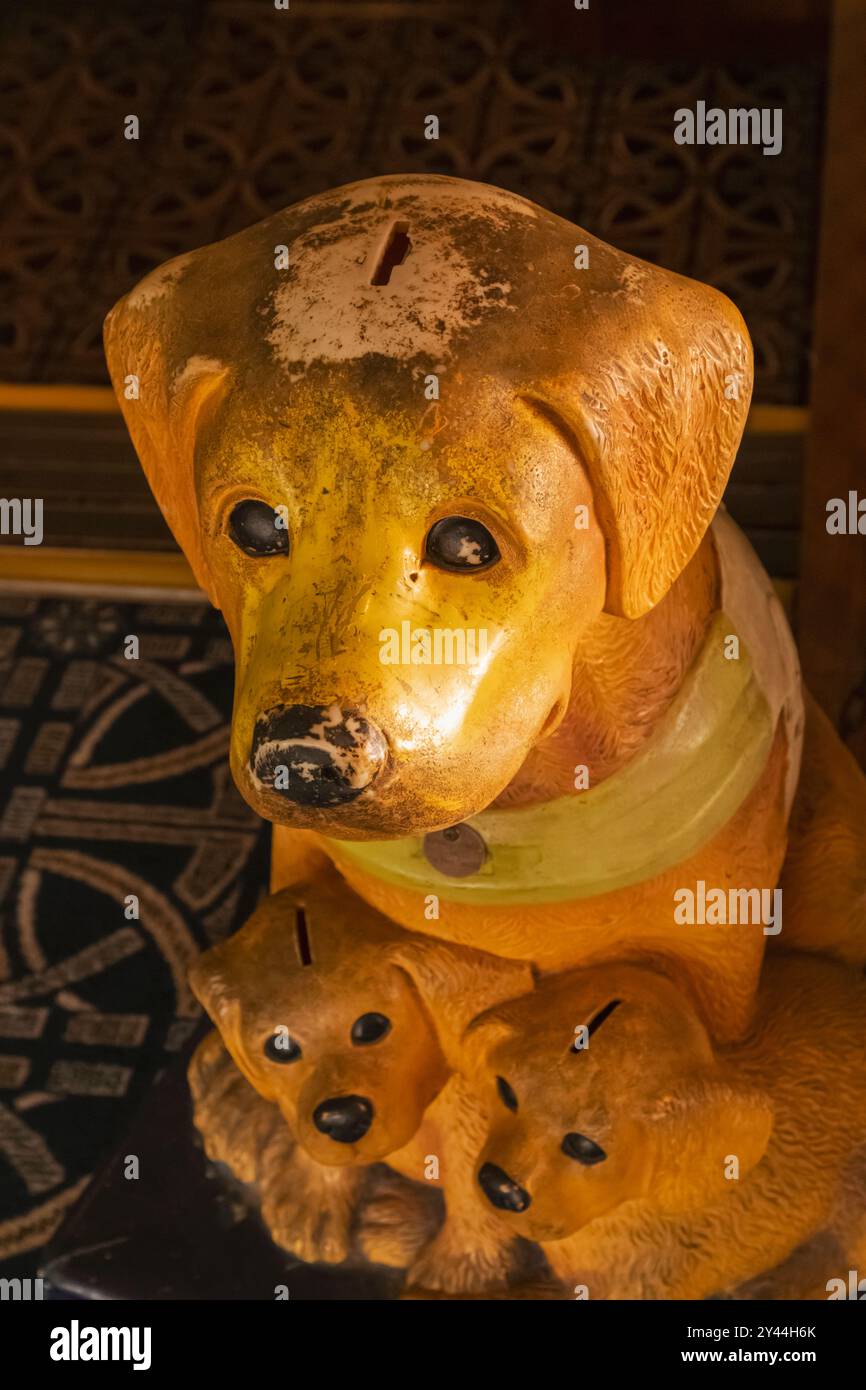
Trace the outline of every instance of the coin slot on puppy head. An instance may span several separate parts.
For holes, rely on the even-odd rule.
[[[604,1023],[621,1003],[620,999],[614,999],[609,1002],[593,1016],[586,1028],[588,1039]],[[580,1046],[576,1040],[568,1049],[572,1052],[579,1053],[586,1050],[585,1044]]]
[[[497,1076],[496,1080],[497,1092],[502,1102],[510,1111],[515,1112],[518,1110],[518,1101],[515,1093],[507,1081],[502,1076]]]
[[[382,286],[389,284],[392,271],[397,267],[403,264],[409,254],[412,244],[408,235],[408,222],[397,221],[392,225],[371,278],[371,285]]]
[[[424,558],[436,567],[449,572],[462,573],[478,572],[492,567],[500,558],[500,552],[496,541],[486,526],[473,518],[457,515],[441,519],[432,526],[426,538]]]
[[[295,930],[299,958],[302,966],[312,965],[313,961],[304,908],[298,908],[295,917]]]
[[[229,517],[229,534],[234,543],[246,554],[255,557],[262,557],[289,553],[288,533],[285,527],[278,524],[279,515],[275,508],[258,499],[246,499],[234,506]]]

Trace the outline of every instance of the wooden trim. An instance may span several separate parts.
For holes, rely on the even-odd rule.
[[[120,407],[111,387],[77,385],[33,385],[0,382],[0,411],[18,412],[120,414]],[[802,434],[807,432],[810,412],[804,407],[765,405],[752,405],[747,421],[746,432],[755,435],[778,434]]]
[[[789,621],[793,627],[795,616],[795,607],[798,581],[790,579],[772,579],[773,586]]]
[[[0,383],[0,411],[37,412],[52,413],[121,414],[118,403],[111,387],[80,385],[52,385]]]
[[[799,628],[804,676],[813,694],[837,726],[854,691],[866,678],[866,537],[858,534],[827,534],[827,504],[832,499],[866,495],[864,444],[866,437],[866,358],[863,326],[866,321],[866,279],[863,272],[863,249],[866,242],[866,8],[861,0],[835,0],[832,36],[814,334],[814,359],[803,498],[800,587],[798,600]]]
[[[0,546],[0,589],[73,593],[94,593],[98,591],[116,596],[119,590],[141,590],[141,597],[166,598],[172,597],[186,601],[205,600],[205,595],[197,585],[187,562],[181,554],[172,552],[161,553],[25,547]],[[787,613],[791,617],[795,593],[794,580],[774,580],[775,589]]]
[[[763,405],[752,405],[747,418],[746,433],[752,435],[800,435],[808,432],[809,412],[806,407]]]
[[[90,585],[118,589],[133,587],[145,587],[151,589],[181,590],[194,596],[201,594],[185,557],[178,552],[156,552],[36,547],[6,544],[0,547],[0,584],[24,584],[44,586],[63,585]]]

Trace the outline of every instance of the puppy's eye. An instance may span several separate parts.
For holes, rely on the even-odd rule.
[[[497,1090],[500,1098],[505,1106],[510,1110],[516,1112],[518,1108],[518,1100],[513,1090],[507,1081],[502,1076],[497,1076],[496,1081]]]
[[[282,1064],[293,1062],[299,1059],[302,1055],[302,1050],[300,1044],[285,1032],[277,1031],[266,1039],[263,1050],[266,1057],[271,1061]]]
[[[561,1147],[563,1153],[587,1167],[604,1161],[607,1156],[604,1150],[592,1140],[581,1134],[574,1132],[565,1134]]]
[[[375,1012],[370,1012],[359,1017],[352,1026],[350,1035],[352,1043],[356,1045],[368,1045],[379,1041],[390,1031],[391,1023],[387,1017]]]
[[[433,526],[428,534],[425,547],[425,558],[439,568],[448,571],[465,573],[489,568],[501,557],[496,541],[484,525],[470,518],[456,516],[442,519]]]
[[[260,501],[250,499],[238,503],[231,512],[229,522],[229,532],[232,539],[246,554],[258,557],[289,553],[288,533],[284,526],[277,524],[279,516],[275,509]]]

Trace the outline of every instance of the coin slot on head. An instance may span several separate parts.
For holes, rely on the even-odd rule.
[[[389,284],[392,272],[397,267],[403,264],[410,252],[412,244],[408,235],[408,222],[398,221],[392,225],[370,282],[373,286],[384,286]]]
[[[303,908],[298,908],[296,912],[295,927],[299,958],[302,966],[312,965],[313,961],[305,912]]]

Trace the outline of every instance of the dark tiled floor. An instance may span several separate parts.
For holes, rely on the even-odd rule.
[[[239,798],[225,762],[233,676],[230,644],[219,616],[204,603],[160,605],[0,596],[0,1272],[25,1271],[160,1069],[174,1058],[200,1014],[184,975],[199,950],[222,937],[248,917],[266,886],[270,831]],[[140,634],[140,660],[123,660],[123,635]],[[138,917],[126,917],[129,893],[138,898]]]

